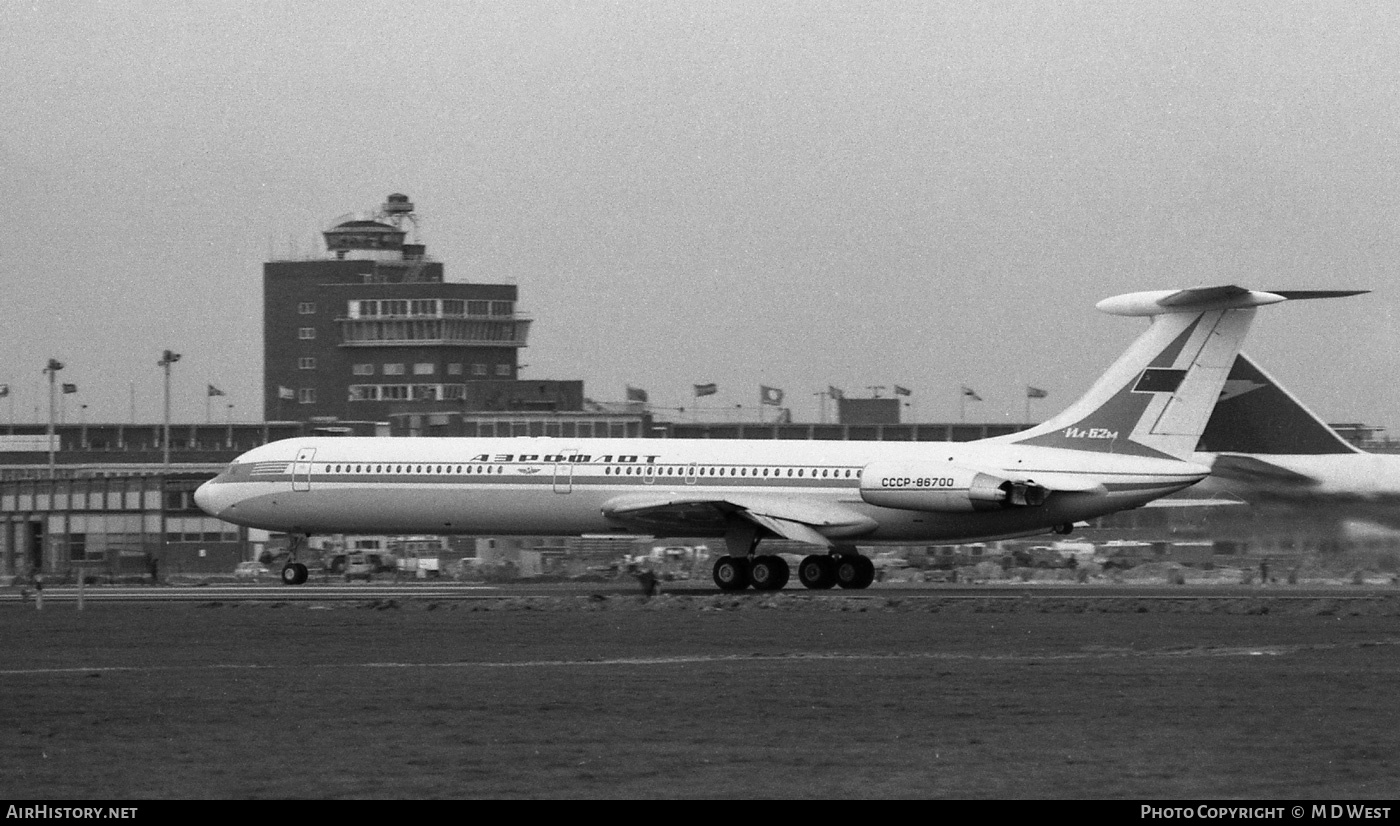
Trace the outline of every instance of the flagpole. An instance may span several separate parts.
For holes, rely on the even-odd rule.
[[[48,474],[50,479],[55,478],[55,450],[54,445],[55,423],[54,417],[55,407],[55,387],[57,367],[59,363],[51,358],[47,370],[49,377],[49,417],[47,433],[48,439]]]
[[[164,415],[163,438],[163,473],[168,477],[170,460],[170,387],[171,365],[180,358],[179,354],[174,353],[170,350],[164,350],[162,359],[157,364],[164,369]]]

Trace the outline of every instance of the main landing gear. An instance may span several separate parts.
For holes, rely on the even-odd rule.
[[[745,523],[732,525],[725,538],[728,554],[717,559],[713,568],[713,581],[723,591],[741,591],[751,586],[758,591],[776,591],[786,586],[791,574],[789,564],[779,555],[759,555],[755,553],[760,538],[756,527]],[[856,551],[854,547],[838,547],[831,554],[814,554],[804,558],[798,568],[799,580],[809,589],[823,590],[838,586],[848,589],[865,589],[875,580],[874,562]]]
[[[281,581],[286,585],[300,585],[307,581],[309,573],[306,565],[296,561],[296,551],[298,547],[310,535],[302,535],[293,533],[289,535],[288,559],[281,571]]]

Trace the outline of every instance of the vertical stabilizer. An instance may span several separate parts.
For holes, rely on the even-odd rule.
[[[1335,294],[1253,292],[1237,286],[1225,286],[1127,294],[1104,300],[1097,307],[1110,314],[1151,317],[1151,325],[1080,399],[1059,415],[1030,430],[996,440],[1008,442],[1096,452],[1187,459],[1194,453],[1258,307],[1295,298],[1331,297]]]
[[[1339,435],[1320,418],[1245,354],[1241,353],[1237,357],[1198,446],[1201,452],[1288,455],[1342,454],[1362,452]]]

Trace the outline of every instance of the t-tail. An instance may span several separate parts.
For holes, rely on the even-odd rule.
[[[1364,452],[1348,442],[1243,352],[1236,359],[1198,446],[1200,452],[1281,455],[1351,454]]]
[[[1346,296],[1365,291],[1251,291],[1235,285],[1125,294],[1101,301],[1096,307],[1108,314],[1151,317],[1150,326],[1076,403],[1048,421],[1023,433],[1002,437],[997,441],[1097,452],[1188,460],[1196,449],[1258,307],[1290,300]]]

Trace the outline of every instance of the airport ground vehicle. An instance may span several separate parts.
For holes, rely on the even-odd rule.
[[[329,557],[326,563],[327,569],[334,574],[347,573],[353,557],[361,557],[360,563],[371,565],[371,573],[390,573],[396,570],[398,560],[393,554],[375,551],[351,550],[353,551],[339,552]]]
[[[265,576],[270,573],[269,569],[257,561],[246,561],[237,564],[233,572],[235,577],[242,578],[257,578],[261,576]]]
[[[358,579],[371,580],[374,574],[395,571],[395,563],[392,557],[380,554],[361,551],[352,551],[344,555],[343,573],[346,582]]]

